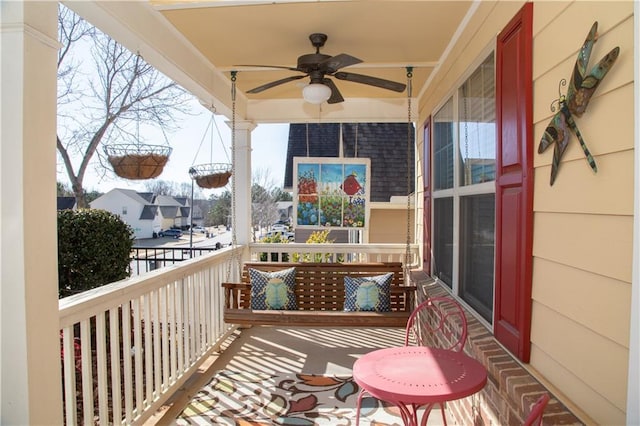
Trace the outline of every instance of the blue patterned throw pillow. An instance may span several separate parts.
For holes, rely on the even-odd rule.
[[[266,272],[249,268],[249,273],[251,285],[251,309],[260,310],[297,310],[297,304],[294,291],[295,285],[295,268],[291,268],[279,271],[271,272]]]
[[[344,280],[345,290],[345,294],[344,311],[369,311],[386,312],[390,311],[390,289],[393,273],[370,277],[352,277],[346,276]]]

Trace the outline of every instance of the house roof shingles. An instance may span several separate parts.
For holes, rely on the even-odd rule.
[[[75,207],[76,201],[75,197],[66,197],[60,196],[58,197],[57,198],[57,210],[71,210]]]
[[[137,194],[149,203],[153,203],[155,198],[154,194],[150,192],[138,192]]]
[[[180,216],[177,215],[179,211],[178,207],[174,206],[159,206],[162,216],[166,219],[173,219]]]
[[[158,207],[159,206],[151,205],[145,205],[143,208],[139,219],[147,219],[152,220],[155,218]]]

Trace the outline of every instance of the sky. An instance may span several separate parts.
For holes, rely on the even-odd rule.
[[[218,130],[210,124],[212,113],[194,97],[189,102],[190,115],[175,117],[179,120],[176,124],[178,131],[164,135],[159,129],[148,126],[142,126],[138,129],[140,141],[145,144],[154,145],[169,145],[173,149],[168,162],[160,175],[155,179],[170,182],[191,184],[191,179],[188,173],[189,168],[194,165],[213,163],[231,163],[231,130],[229,125],[230,119],[220,115],[215,116]],[[259,124],[251,133],[252,150],[252,171],[254,175],[259,171],[263,177],[260,182],[271,183],[277,187],[283,187],[289,124]],[[145,191],[145,180],[128,180],[120,178],[113,173],[105,173],[98,161],[98,153],[95,153],[83,179],[83,187],[87,192],[95,190],[103,193],[115,188],[133,189],[139,191]],[[77,89],[91,93],[89,82],[94,81],[96,72],[90,49],[95,45],[89,38],[73,44],[73,48],[67,55],[65,61],[71,61],[78,72],[76,79]],[[59,156],[57,167],[57,180],[71,188],[65,166]],[[70,117],[80,114],[85,105],[81,102],[76,104],[71,104],[64,107]],[[231,190],[231,182],[225,188],[215,189],[201,189],[206,199],[213,193],[221,193],[226,189]],[[76,173],[80,160],[79,154],[69,150]],[[102,154],[103,143],[98,148]],[[72,108],[80,108],[75,113]]]
[[[215,115],[217,127],[210,125],[211,112],[194,99],[191,106],[194,116],[187,116],[184,121],[177,123],[182,129],[164,137],[159,131],[141,129],[141,138],[146,144],[161,145],[170,145],[173,149],[168,162],[160,176],[155,179],[178,183],[192,183],[187,170],[193,165],[213,163],[232,163],[230,120],[220,115]],[[289,128],[288,124],[270,124],[258,124],[251,134],[252,152],[252,170],[254,174],[260,173],[276,187],[283,187]],[[89,166],[83,182],[86,191],[96,190],[103,193],[115,188],[133,189],[140,191],[145,191],[145,180],[129,180],[120,178],[112,173],[104,174],[96,170],[95,163]],[[69,185],[66,170],[59,159],[57,169],[57,180]],[[205,198],[231,188],[231,182],[223,189],[201,189]]]

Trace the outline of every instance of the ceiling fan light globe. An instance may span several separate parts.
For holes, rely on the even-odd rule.
[[[320,104],[326,101],[330,98],[331,94],[331,89],[327,86],[323,84],[315,83],[311,83],[303,88],[302,93],[305,101],[314,104]]]

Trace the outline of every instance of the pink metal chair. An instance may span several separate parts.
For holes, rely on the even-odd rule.
[[[415,337],[416,343],[421,346],[438,346],[442,348],[460,352],[464,349],[467,337],[467,324],[466,317],[462,308],[459,303],[450,297],[434,297],[428,299],[417,306],[408,319],[405,334],[405,346],[408,346],[412,332]],[[439,403],[444,425],[447,425],[444,403]],[[434,338],[439,335],[439,341],[444,343],[436,344]],[[450,321],[449,319],[458,316],[457,322]],[[420,322],[418,327],[415,327],[416,323],[420,318],[423,318]],[[456,330],[456,323],[460,330]]]
[[[410,341],[414,341],[420,346],[438,347],[444,349],[460,352],[464,349],[467,337],[467,323],[465,314],[459,303],[450,297],[431,297],[421,303],[413,310],[408,319],[405,334],[405,346],[409,346]],[[356,426],[359,426],[360,409],[362,400],[366,391],[362,388],[357,398],[356,417]],[[439,402],[444,425],[447,426],[444,404]],[[420,407],[414,405],[413,410],[418,410]],[[450,320],[458,316],[457,320]]]
[[[466,344],[467,334],[467,326],[466,317],[462,308],[459,303],[450,297],[432,297],[423,302],[416,307],[408,318],[405,335],[405,346],[409,345],[412,332],[415,337],[416,343],[420,346],[429,346],[461,352]],[[420,321],[419,327],[415,327],[416,321]],[[454,321],[449,320],[457,316],[459,318]],[[436,336],[440,338],[437,341]]]
[[[541,426],[543,417],[544,411],[550,399],[549,394],[545,393],[539,398],[533,406],[528,416],[525,421],[524,426]]]

